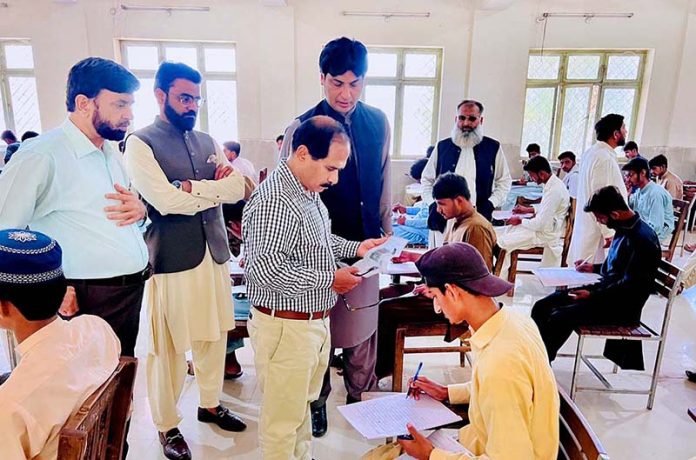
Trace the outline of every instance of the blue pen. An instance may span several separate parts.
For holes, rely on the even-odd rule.
[[[412,384],[417,381],[418,376],[422,368],[423,364],[423,362],[420,362],[417,368],[416,372],[414,376],[411,384]],[[408,399],[408,397],[413,389],[413,388],[414,387],[410,386],[406,396]]]

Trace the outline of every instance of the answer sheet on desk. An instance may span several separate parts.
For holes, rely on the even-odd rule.
[[[551,268],[537,268],[532,270],[532,273],[538,277],[543,286],[548,287],[571,286],[578,286],[594,284],[601,280],[601,275],[594,273],[590,273],[578,272],[575,268],[569,267],[564,268],[555,267]]]
[[[450,434],[445,430],[436,430],[426,438],[432,443],[435,448],[438,448],[448,452],[457,453],[463,453],[473,457],[473,453],[471,452],[458,442],[455,435]],[[396,460],[416,460],[415,458],[407,454],[403,454],[396,458]]]
[[[337,407],[339,411],[348,421],[351,425],[367,439],[377,439],[399,435],[407,433],[406,423],[410,423],[418,430],[424,430],[448,424],[461,420],[461,418],[440,402],[422,394],[420,399],[406,398],[406,394],[404,393]]]

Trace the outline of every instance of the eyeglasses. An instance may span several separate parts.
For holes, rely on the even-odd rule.
[[[177,96],[176,96],[180,103],[184,105],[190,105],[194,104],[198,107],[200,107],[204,102],[204,101],[201,97],[188,95],[189,94],[182,94]]]
[[[458,120],[463,122],[464,121],[474,122],[478,120],[481,117],[470,115],[472,116],[467,116],[459,115],[458,118]]]

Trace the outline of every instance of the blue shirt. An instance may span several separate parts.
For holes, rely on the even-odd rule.
[[[0,228],[30,228],[44,233],[56,239],[63,249],[63,270],[68,279],[96,279],[136,273],[144,269],[148,260],[148,253],[141,233],[137,225],[118,227],[116,221],[108,220],[104,207],[121,203],[104,198],[106,193],[115,193],[114,183],[128,188],[129,181],[121,162],[120,153],[107,141],[100,150],[68,119],[60,126],[24,143],[0,175]]]
[[[660,241],[664,241],[670,237],[674,228],[674,213],[671,195],[663,188],[650,181],[646,186],[631,194],[629,198],[629,205],[656,233]]]

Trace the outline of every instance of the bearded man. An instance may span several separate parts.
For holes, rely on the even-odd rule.
[[[201,102],[201,74],[183,63],[162,62],[155,76],[154,93],[161,111],[153,123],[133,133],[126,141],[124,161],[128,173],[147,206],[150,223],[145,233],[154,274],[146,286],[150,337],[146,372],[149,404],[165,458],[177,460],[191,459],[191,452],[178,427],[183,418],[177,407],[187,372],[186,351],[191,350],[200,399],[197,415],[199,421],[218,425],[222,430],[238,432],[246,428],[245,423],[220,404],[228,332],[235,324],[228,262],[230,255],[222,210],[222,203],[235,203],[244,198],[245,183],[242,175],[233,169],[219,145],[207,134],[194,129]]]
[[[47,234],[59,242],[63,250],[63,270],[69,286],[69,297],[77,302],[66,302],[59,312],[65,317],[77,314],[88,314],[100,316],[109,323],[121,342],[121,355],[133,357],[145,281],[148,276],[148,251],[137,223],[144,220],[146,209],[136,194],[132,192],[119,152],[111,142],[123,140],[132,118],[133,93],[140,87],[137,77],[120,65],[104,58],[90,57],[75,64],[69,72],[66,95],[67,119],[58,127],[23,145],[0,175],[0,228],[27,228]]]
[[[437,177],[448,172],[453,172],[464,177],[470,186],[471,202],[475,203],[476,210],[487,219],[491,221],[493,209],[503,204],[511,188],[511,178],[508,166],[499,141],[483,135],[483,104],[474,100],[464,100],[458,104],[451,136],[438,142],[435,149],[430,157],[421,177],[421,183],[423,187],[422,197],[425,202],[433,203],[432,188]],[[434,245],[440,246],[444,221],[438,222],[439,215],[432,205],[429,226],[434,231]]]

